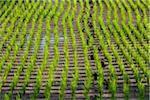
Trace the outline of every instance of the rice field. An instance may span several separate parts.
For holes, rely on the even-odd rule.
[[[150,67],[149,63],[150,59],[150,25],[149,21],[150,15],[150,2],[146,0],[1,0],[0,3],[0,100],[44,100],[42,99],[51,100],[117,100],[150,100]]]

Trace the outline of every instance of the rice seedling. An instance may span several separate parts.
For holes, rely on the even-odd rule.
[[[149,3],[145,0],[89,0],[18,0],[20,1],[14,0],[0,1],[0,99],[12,100],[14,99],[18,100],[25,99],[43,99],[50,100],[56,99],[65,100],[63,99],[72,100],[70,99],[76,100],[81,99],[92,100],[113,99],[111,100],[122,99],[129,100],[131,99],[148,100],[149,96],[149,85],[150,81],[149,64],[149,25],[148,17]]]

